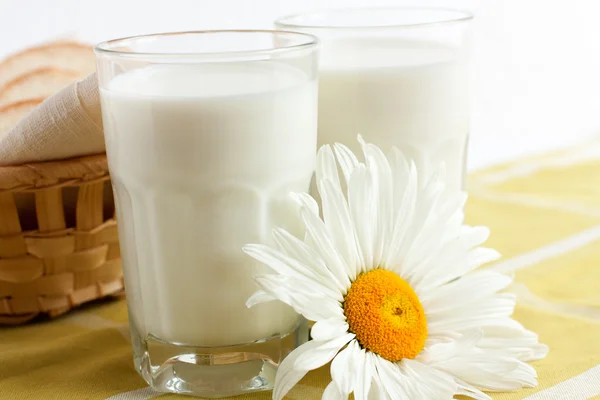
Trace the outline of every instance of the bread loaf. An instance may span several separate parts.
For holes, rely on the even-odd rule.
[[[3,135],[16,125],[18,121],[44,100],[43,98],[37,98],[35,99],[30,99],[8,104],[9,105],[0,106],[0,137]]]
[[[29,99],[42,98],[48,97],[82,76],[80,72],[52,67],[39,68],[28,73],[18,76],[0,88],[0,107],[7,104]]]
[[[49,67],[74,71],[84,76],[89,74],[95,71],[95,58],[92,47],[87,45],[74,42],[54,42],[47,44],[35,47],[13,54],[0,63],[0,87],[5,85],[17,77],[40,68]]]

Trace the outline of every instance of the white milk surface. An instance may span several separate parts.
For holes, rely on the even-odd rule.
[[[307,80],[303,72],[284,64],[248,62],[205,65],[161,65],[148,67],[119,75],[101,93],[108,158],[115,195],[130,315],[141,335],[153,335],[163,340],[201,346],[219,346],[245,343],[292,331],[299,319],[292,309],[276,301],[247,309],[244,302],[257,288],[252,278],[255,274],[272,272],[242,253],[241,247],[248,243],[269,242],[272,228],[282,222],[293,232],[301,233],[298,221],[287,196],[290,191],[307,191],[314,167],[316,146],[316,82]]]
[[[433,166],[445,161],[447,172],[447,183],[450,188],[460,188],[463,179],[465,154],[469,128],[467,70],[463,55],[456,50],[437,43],[421,41],[410,41],[383,37],[375,39],[342,39],[325,42],[321,52],[319,87],[319,145],[341,142],[360,154],[360,148],[356,140],[359,133],[368,141],[376,144],[386,151],[395,145],[404,153],[415,160],[422,176],[428,176]]]

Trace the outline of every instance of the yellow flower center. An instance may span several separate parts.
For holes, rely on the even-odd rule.
[[[407,282],[393,272],[381,269],[376,269],[360,275],[352,284],[344,300],[344,311],[349,327],[362,347],[390,361],[395,362],[405,358],[414,359],[424,347],[427,336],[427,326],[426,317],[419,298]]]

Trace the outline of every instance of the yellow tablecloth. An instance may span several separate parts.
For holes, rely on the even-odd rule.
[[[504,258],[489,268],[515,273],[517,283],[510,289],[519,294],[519,304],[515,315],[526,327],[539,333],[542,341],[550,346],[550,353],[546,359],[535,363],[539,376],[540,386],[515,393],[497,393],[492,396],[498,400],[581,400],[591,398],[600,399],[600,142],[592,142],[583,146],[499,166],[473,174],[469,180],[470,199],[467,208],[467,223],[489,225],[493,231],[488,245],[500,250]],[[149,389],[133,369],[127,326],[127,314],[124,300],[117,300],[85,307],[59,319],[20,327],[0,328],[0,399],[82,400],[87,399],[138,400],[153,398],[171,399],[188,397],[157,393]],[[308,375],[289,395],[288,399],[305,400],[318,399],[329,378],[327,369],[323,368]],[[236,399],[270,400],[270,393],[260,393]]]

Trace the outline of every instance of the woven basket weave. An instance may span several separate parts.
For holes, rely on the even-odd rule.
[[[114,210],[105,154],[55,162],[48,162],[6,167],[0,167],[0,324],[17,324],[25,322],[42,313],[57,316],[82,303],[109,295],[120,294],[123,289],[123,284],[120,255]]]

